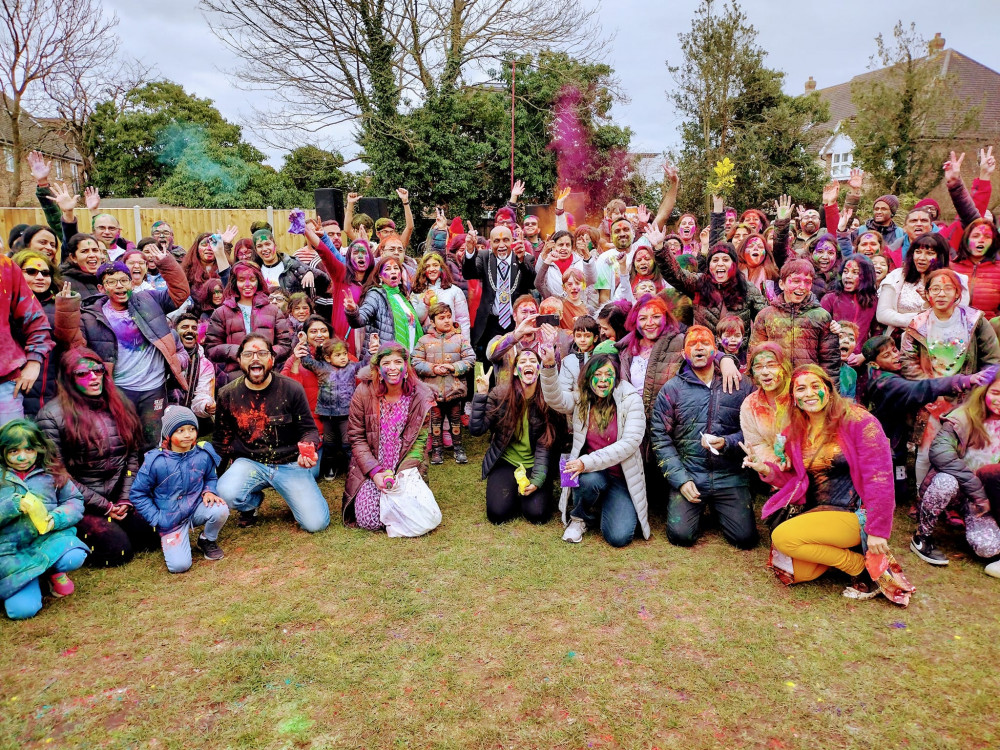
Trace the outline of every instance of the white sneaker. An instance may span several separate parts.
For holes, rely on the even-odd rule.
[[[564,542],[579,543],[582,541],[586,528],[585,522],[579,519],[571,518],[570,522],[562,538]]]
[[[1000,578],[1000,559],[985,566],[984,571],[987,575],[997,578]]]

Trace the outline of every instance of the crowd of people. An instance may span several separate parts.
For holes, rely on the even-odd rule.
[[[440,207],[426,236],[415,237],[407,190],[398,189],[406,226],[356,212],[358,194],[349,194],[343,226],[330,217],[303,221],[300,250],[281,253],[268,225],[203,232],[184,249],[164,220],[133,245],[92,188],[84,192],[92,229],[81,233],[75,214],[80,197],[49,179],[49,164],[37,153],[28,159],[48,225],[12,227],[0,265],[0,295],[8,312],[0,326],[0,597],[10,618],[30,618],[42,608],[42,595],[67,596],[75,589],[67,574],[83,565],[126,565],[137,551],[161,549],[168,571],[181,574],[192,566],[192,542],[208,561],[224,557],[219,539],[233,510],[239,527],[255,525],[267,488],[281,496],[304,531],[321,532],[331,520],[321,483],[343,474],[342,523],[377,532],[407,513],[410,497],[433,503],[428,464],[468,463],[464,433],[487,436],[482,472],[489,521],[548,523],[557,509],[566,543],[596,532],[616,548],[650,536],[650,514],[664,516],[668,543],[689,547],[713,526],[738,550],[760,544],[754,496],[769,495],[760,513],[770,532],[769,566],[784,585],[809,581],[835,568],[852,598],[886,597],[905,606],[914,590],[890,549],[895,509],[906,506],[917,524],[908,549],[925,564],[948,565],[937,528],[944,522],[959,527],[989,574],[1000,578],[1000,265],[997,227],[989,207],[995,159],[988,149],[970,193],[961,177],[962,156],[953,153],[942,174],[958,217],[948,224],[931,198],[902,213],[896,196],[884,195],[862,208],[863,174],[855,169],[847,183],[826,185],[820,207],[794,205],[789,195],[740,212],[716,196],[704,230],[694,213],[673,218],[680,176],[665,164],[663,200],[655,215],[615,199],[590,218],[565,211],[568,188],[555,195],[553,232],[544,235],[540,217],[522,212],[523,183],[515,182],[507,205],[495,210],[487,236]]]

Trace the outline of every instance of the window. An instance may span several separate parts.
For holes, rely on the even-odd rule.
[[[78,165],[75,163],[71,163],[71,170],[72,176],[74,181],[78,180],[79,174]]]
[[[853,152],[833,153],[831,160],[831,177],[840,180],[846,180],[850,175],[851,168],[853,163]]]
[[[63,180],[63,163],[57,160],[55,163],[55,167],[56,179]]]
[[[6,169],[9,172],[14,172],[15,165],[14,162],[14,157],[12,149],[4,146],[3,153]]]

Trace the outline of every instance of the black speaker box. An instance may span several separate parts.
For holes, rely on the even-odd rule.
[[[344,197],[341,190],[332,188],[324,188],[314,190],[314,196],[317,215],[325,221],[334,218],[343,229],[345,210]]]
[[[355,208],[355,213],[363,213],[368,215],[374,220],[381,218],[388,218],[388,203],[385,198],[375,197],[361,197]]]

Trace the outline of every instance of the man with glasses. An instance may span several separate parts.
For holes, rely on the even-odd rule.
[[[167,380],[169,371],[183,390],[188,387],[185,375],[187,356],[171,328],[166,315],[185,302],[191,291],[183,270],[170,254],[157,247],[155,259],[167,283],[167,290],[134,291],[131,270],[121,261],[103,264],[97,272],[99,294],[89,299],[82,306],[79,294],[59,295],[56,301],[56,318],[61,329],[65,328],[74,345],[87,346],[96,352],[112,373],[115,383],[135,406],[144,428],[144,450],[152,449],[158,442],[161,418],[167,402]]]
[[[273,488],[289,506],[295,519],[306,532],[317,532],[327,528],[330,520],[329,507],[312,474],[317,459],[316,449],[319,444],[319,434],[302,386],[293,380],[273,372],[275,358],[270,342],[260,334],[249,334],[239,345],[237,356],[243,376],[225,386],[218,393],[213,446],[222,457],[234,461],[218,481],[217,493],[233,508],[240,511],[239,527],[255,525],[265,489]]]
[[[171,253],[178,261],[182,260],[186,252],[185,248],[178,245],[174,244],[174,234],[172,228],[166,221],[161,220],[153,223],[151,230],[151,235],[161,249],[165,250]]]

